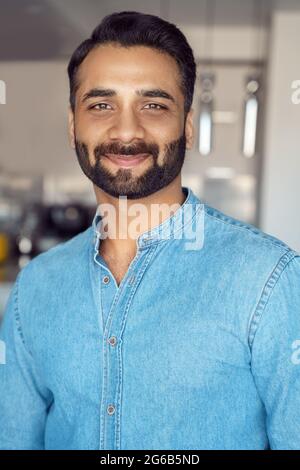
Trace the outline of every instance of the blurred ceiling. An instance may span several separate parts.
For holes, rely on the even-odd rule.
[[[0,0],[0,61],[23,60],[43,60],[68,57],[83,39],[89,36],[92,30],[101,20],[104,16],[115,11],[132,10],[159,15],[177,24],[188,26],[203,25],[207,20],[208,11],[207,6],[213,14],[213,23],[217,25],[229,26],[240,25],[252,25],[255,21],[257,10],[262,4],[265,12],[264,19],[268,20],[272,0],[184,0],[154,0],[143,3],[139,0],[47,0]],[[215,7],[211,10],[213,3]]]

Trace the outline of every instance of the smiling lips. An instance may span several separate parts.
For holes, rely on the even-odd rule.
[[[107,158],[115,164],[122,167],[132,167],[136,166],[142,162],[149,157],[149,154],[144,153],[142,154],[130,155],[126,155],[106,154],[105,157]]]

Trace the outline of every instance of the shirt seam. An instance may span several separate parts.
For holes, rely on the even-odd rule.
[[[260,229],[256,228],[253,225],[253,228],[243,224],[243,222],[239,223],[239,222],[225,220],[222,218],[215,215],[209,213],[207,209],[207,204],[206,206],[205,204],[206,208],[205,212],[207,216],[220,222],[224,224],[235,228],[241,230],[246,230],[252,234],[261,237],[261,239],[265,240],[275,246],[279,248],[285,248],[287,252],[289,250],[294,251],[283,242],[277,242],[271,239],[270,239],[268,234],[264,234]]]
[[[288,249],[280,258],[268,278],[262,290],[259,300],[255,309],[249,321],[248,334],[248,342],[251,352],[255,336],[263,314],[267,306],[272,293],[280,278],[282,274],[285,270],[289,264],[297,255],[293,250]]]
[[[18,333],[25,348],[27,349],[23,332],[21,324],[20,312],[19,305],[19,294],[20,282],[20,278],[22,274],[22,270],[18,276],[17,276],[15,288],[13,295],[14,297],[14,316]]]
[[[14,303],[14,316],[16,324],[16,328],[26,352],[30,357],[33,361],[33,357],[32,353],[28,347],[27,343],[25,339],[25,335],[22,326],[20,303],[21,289],[21,283],[24,273],[24,272],[27,268],[28,267],[24,267],[18,274],[15,282]]]

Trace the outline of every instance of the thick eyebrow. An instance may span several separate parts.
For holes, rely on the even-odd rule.
[[[117,95],[115,91],[111,89],[97,88],[93,88],[83,95],[83,96],[82,100],[83,102],[91,98],[98,97],[109,97]]]
[[[164,90],[159,88],[153,89],[141,89],[134,91],[138,96],[149,97],[155,98],[156,97],[167,99],[171,101],[175,104],[176,102],[174,98],[171,94]],[[112,89],[102,88],[93,88],[83,95],[82,102],[83,102],[91,98],[98,97],[108,97],[117,96],[116,91]]]
[[[175,103],[175,100],[173,96],[164,90],[159,88],[154,88],[156,89],[146,89],[136,90],[136,94],[140,96],[147,97],[151,97],[156,98],[154,97],[164,98],[169,100]]]

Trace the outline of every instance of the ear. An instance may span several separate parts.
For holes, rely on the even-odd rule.
[[[191,108],[186,117],[185,129],[186,143],[186,149],[189,150],[193,147],[194,139],[194,127],[193,120],[194,110],[195,109]]]
[[[74,114],[72,110],[70,105],[69,104],[68,115],[68,127],[69,141],[70,145],[74,150],[75,148],[75,141],[74,122]]]

